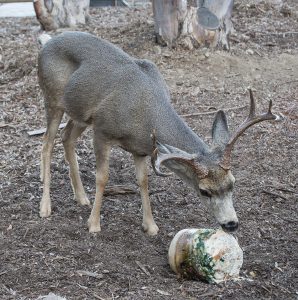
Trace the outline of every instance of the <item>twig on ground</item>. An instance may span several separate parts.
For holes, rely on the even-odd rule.
[[[214,114],[218,111],[217,110],[213,110],[215,111],[205,112],[200,113],[186,114],[181,115],[179,116],[186,117],[193,117],[203,115],[207,115]],[[235,110],[242,109],[247,107],[247,105],[242,106],[230,108],[224,109],[222,110],[226,111],[230,111]]]
[[[279,86],[281,85],[293,83],[298,82],[298,79],[294,80],[293,80],[282,82],[276,85],[280,85]]]
[[[25,233],[23,237],[23,239],[25,239],[28,233],[29,229],[30,228],[27,228]]]
[[[225,77],[228,78],[235,77],[241,75],[240,73],[236,73],[234,74],[230,74]]]
[[[275,189],[280,191],[296,194],[298,194],[298,191],[295,191],[295,190],[283,187],[277,187],[273,185],[264,185],[266,186],[262,186],[262,188],[267,187]]]
[[[197,295],[198,298],[202,298],[210,296],[214,296],[214,292],[210,291],[203,294],[199,295]]]
[[[160,294],[166,296],[170,296],[172,295],[168,292],[158,289],[156,291]]]
[[[14,129],[17,127],[14,125],[1,122],[0,124],[0,128],[9,127]]]
[[[290,223],[298,223],[298,219],[293,219],[282,217],[277,214],[271,214],[273,215],[277,218],[287,222]]]
[[[139,267],[147,276],[151,276],[151,275],[147,269],[146,269],[144,265],[143,265],[138,261],[137,260],[135,261],[136,263]]]
[[[93,272],[81,270],[77,270],[79,271],[76,271],[78,275],[82,276],[86,276],[91,277],[98,279],[102,279],[103,278],[103,274],[100,274]]]
[[[101,300],[105,300],[105,299],[94,293],[93,292],[93,296],[97,299]]]
[[[33,136],[40,135],[46,132],[46,128],[43,128],[39,129],[31,131],[27,131],[27,132],[29,136]],[[59,125],[59,129],[61,129],[65,127],[67,123],[62,123]]]
[[[137,192],[136,190],[131,187],[129,187],[122,185],[116,185],[114,186],[108,186],[106,187],[104,192],[104,196],[111,196],[119,194],[136,194]]]
[[[260,192],[267,194],[277,197],[278,197],[287,201],[289,201],[288,198],[285,197],[279,194],[265,190],[263,190]]]
[[[269,289],[262,285],[261,287],[269,293],[271,293],[271,291]]]
[[[260,35],[264,35],[262,36],[269,35],[283,35],[281,36],[285,35],[298,34],[298,32],[294,31],[289,31],[285,32],[256,32]]]
[[[163,193],[167,191],[166,189],[159,189],[161,190],[157,190],[149,192],[149,194],[150,196],[155,195],[161,193]]]

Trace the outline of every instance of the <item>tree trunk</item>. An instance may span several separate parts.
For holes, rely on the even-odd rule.
[[[34,0],[34,7],[36,14],[37,18],[42,26],[43,30],[55,30],[61,27],[74,27],[78,24],[85,24],[89,17],[89,8],[90,0]]]
[[[158,43],[172,47],[178,43],[189,49],[193,49],[194,47],[205,46],[215,47],[220,46],[226,49],[229,49],[228,37],[233,28],[231,20],[231,16],[234,0],[224,0],[220,1],[216,0],[165,0],[161,1],[157,0],[153,0],[153,10],[155,22],[155,30],[157,41]]]

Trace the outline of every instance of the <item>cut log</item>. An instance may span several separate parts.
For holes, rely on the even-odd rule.
[[[34,0],[34,7],[37,18],[41,25],[42,29],[47,31],[51,30],[55,30],[62,27],[74,27],[80,24],[85,24],[89,17],[89,10],[90,0]]]
[[[167,0],[161,1],[157,0],[153,0],[153,10],[155,22],[155,30],[157,41],[158,43],[172,47],[177,45],[177,43],[182,45],[189,49],[200,46],[217,47],[217,46],[229,49],[228,37],[233,28],[231,20],[231,15],[233,7],[233,0],[224,0],[220,1],[216,0]]]

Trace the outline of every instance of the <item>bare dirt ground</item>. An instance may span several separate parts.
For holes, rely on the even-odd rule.
[[[247,87],[253,87],[259,110],[265,110],[270,99],[274,102],[273,111],[284,114],[285,120],[279,123],[264,122],[248,130],[238,143],[233,156],[233,173],[237,180],[234,196],[240,227],[236,235],[244,252],[244,263],[241,273],[242,280],[215,285],[179,279],[170,269],[167,260],[168,246],[175,233],[187,227],[206,228],[218,226],[195,194],[176,177],[161,179],[150,170],[150,191],[155,219],[161,230],[156,237],[148,237],[141,230],[141,203],[139,194],[109,195],[105,198],[102,213],[102,233],[88,234],[86,223],[90,211],[90,207],[80,207],[74,202],[68,175],[68,168],[64,161],[61,140],[57,138],[52,165],[52,184],[51,189],[53,212],[51,218],[41,219],[38,212],[42,188],[39,179],[39,160],[42,136],[29,137],[26,131],[45,127],[42,97],[37,81],[36,67],[38,50],[36,39],[38,24],[34,18],[0,20],[0,141],[0,299],[33,299],[52,292],[70,299],[297,299],[297,195],[298,55],[298,5],[296,0],[290,0],[282,9],[268,5],[261,1],[236,1],[233,19],[236,31],[231,38],[231,52],[213,51],[204,48],[190,52],[179,47],[173,50],[159,47],[155,43],[151,9],[92,9],[90,24],[78,29],[90,32],[114,42],[133,56],[150,59],[157,64],[170,87],[173,105],[181,115],[209,112],[209,114],[185,117],[193,129],[208,142],[215,109],[226,108],[232,131],[243,121],[247,113],[248,94]],[[137,190],[131,156],[120,149],[113,149],[109,185],[125,185]],[[95,163],[92,151],[91,130],[78,143],[82,179],[91,201],[95,192],[94,168]],[[98,277],[79,275],[78,270],[98,273]]]

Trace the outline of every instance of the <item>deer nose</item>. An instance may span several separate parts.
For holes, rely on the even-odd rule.
[[[229,232],[233,232],[237,230],[238,226],[238,222],[232,221],[229,222],[225,224],[221,224],[222,227],[224,231]]]

